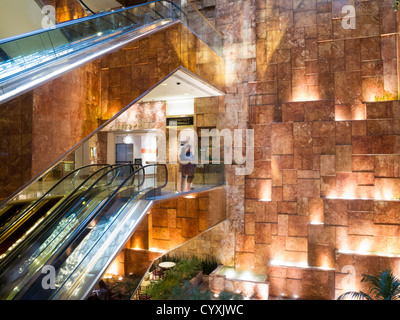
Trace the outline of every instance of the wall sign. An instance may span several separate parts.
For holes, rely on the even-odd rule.
[[[189,126],[193,126],[194,124],[194,118],[193,116],[190,116],[186,117],[175,117],[167,118],[167,121],[166,126],[168,127],[172,127],[177,126],[175,127]]]

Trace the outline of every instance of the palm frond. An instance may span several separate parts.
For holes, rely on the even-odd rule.
[[[373,300],[368,294],[361,291],[359,292],[351,291],[343,294],[338,297],[338,300]]]
[[[361,282],[369,284],[369,295],[373,296],[374,300],[393,300],[397,299],[400,293],[399,288],[400,284],[399,280],[392,272],[390,268],[389,268],[381,272],[376,275],[364,275]]]

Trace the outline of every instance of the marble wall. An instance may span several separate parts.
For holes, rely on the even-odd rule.
[[[21,96],[9,103],[2,105],[0,109],[0,134],[2,138],[0,141],[0,200],[7,197],[10,192],[17,189],[30,179],[32,166],[31,156],[32,152],[32,93],[28,93]]]
[[[398,203],[395,199],[400,192],[398,171],[399,161],[398,101],[378,102],[398,99],[398,78],[397,17],[390,0],[341,1],[254,0],[246,1],[212,0],[194,2],[212,21],[225,38],[226,80],[225,114],[216,124],[221,128],[252,128],[255,134],[255,171],[246,178],[235,176],[233,167],[227,166],[227,211],[231,230],[235,230],[235,267],[270,275],[270,295],[310,299],[320,298],[331,299],[337,296],[340,285],[336,283],[343,265],[336,252],[347,252],[351,259],[346,260],[360,273],[365,271],[358,254],[363,254],[371,264],[381,266],[376,254],[396,257],[399,222],[395,214]],[[341,24],[345,16],[342,12],[343,5],[353,5],[355,9],[355,29],[344,29]]]
[[[58,23],[80,18],[87,16],[82,6],[78,0],[42,0],[43,5],[50,5],[54,7],[56,12],[56,19]]]
[[[177,247],[224,220],[225,218],[225,188],[221,187],[213,190],[201,192],[190,196],[177,198],[166,201],[160,201],[154,205],[149,213],[149,248],[157,248],[163,250],[170,250]],[[203,251],[200,247],[198,250]]]

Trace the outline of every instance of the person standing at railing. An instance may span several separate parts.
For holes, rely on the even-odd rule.
[[[180,154],[179,159],[180,157],[180,165],[179,170],[181,173],[181,192],[185,192],[195,189],[191,185],[194,178],[194,174],[196,166],[197,165],[193,163],[195,159],[193,147],[190,143],[190,139],[188,136],[185,141],[181,143]]]

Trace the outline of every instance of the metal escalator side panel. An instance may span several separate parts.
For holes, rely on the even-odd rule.
[[[136,225],[142,218],[145,213],[141,209],[138,214],[137,211],[130,208],[122,210],[118,215],[116,220],[100,238],[96,241],[97,249],[93,248],[86,255],[86,257],[95,252],[99,250],[99,246],[103,241],[108,241],[106,246],[103,248],[107,248],[111,245],[109,241],[110,241],[117,235],[121,236],[124,234],[127,238],[123,241],[122,245],[126,242],[133,231],[133,229],[129,229],[132,224]],[[168,182],[168,170],[166,166],[167,165],[158,164],[154,165],[149,165],[142,167],[132,174],[132,177],[128,177],[122,185],[117,189],[113,195],[110,200],[111,202],[119,194],[125,193],[121,189],[124,185],[130,181],[132,184],[134,180],[133,178],[143,172],[143,179],[141,182],[139,179],[139,186],[143,186],[145,181],[145,173],[147,168],[161,168],[165,171],[163,177],[165,180],[162,185],[158,186],[157,183],[151,188],[144,186],[144,188],[139,195],[132,198],[131,199],[128,204],[133,205],[138,201],[146,201],[139,198],[144,197],[145,198],[147,193],[153,189],[162,188],[166,186]],[[83,268],[80,262],[79,268],[75,268],[74,272],[71,275],[65,283],[70,283],[71,285],[71,281],[76,284],[83,281],[81,275],[78,282],[75,281],[77,280],[70,277],[77,277],[77,274],[75,272],[81,273],[83,272],[78,270]],[[120,231],[117,232],[122,232],[121,229],[125,225],[128,231],[124,233],[116,233],[112,236],[112,230],[116,228]],[[129,221],[129,217],[132,217],[132,213],[136,213],[135,217],[138,218]],[[147,200],[146,204],[148,204],[147,208],[149,208],[152,202],[152,201]],[[92,257],[86,260],[92,262],[96,260]],[[122,241],[117,241],[118,244]],[[108,208],[103,208],[106,210]]]
[[[144,200],[138,200],[132,208],[125,210],[125,213],[120,215],[108,230],[99,240],[93,248],[87,255],[52,299],[57,300],[77,299],[84,300],[90,291],[96,284],[120,251],[128,241],[135,229],[152,205],[152,201]],[[89,273],[93,276],[88,278]]]
[[[55,206],[57,206],[61,197],[49,197],[44,200],[37,206],[33,209],[28,212],[24,217],[24,219],[20,220],[8,230],[0,236],[0,257],[10,247],[13,240],[9,238],[23,237],[25,234],[29,234],[32,229],[36,227],[37,223],[39,222],[46,212]]]

